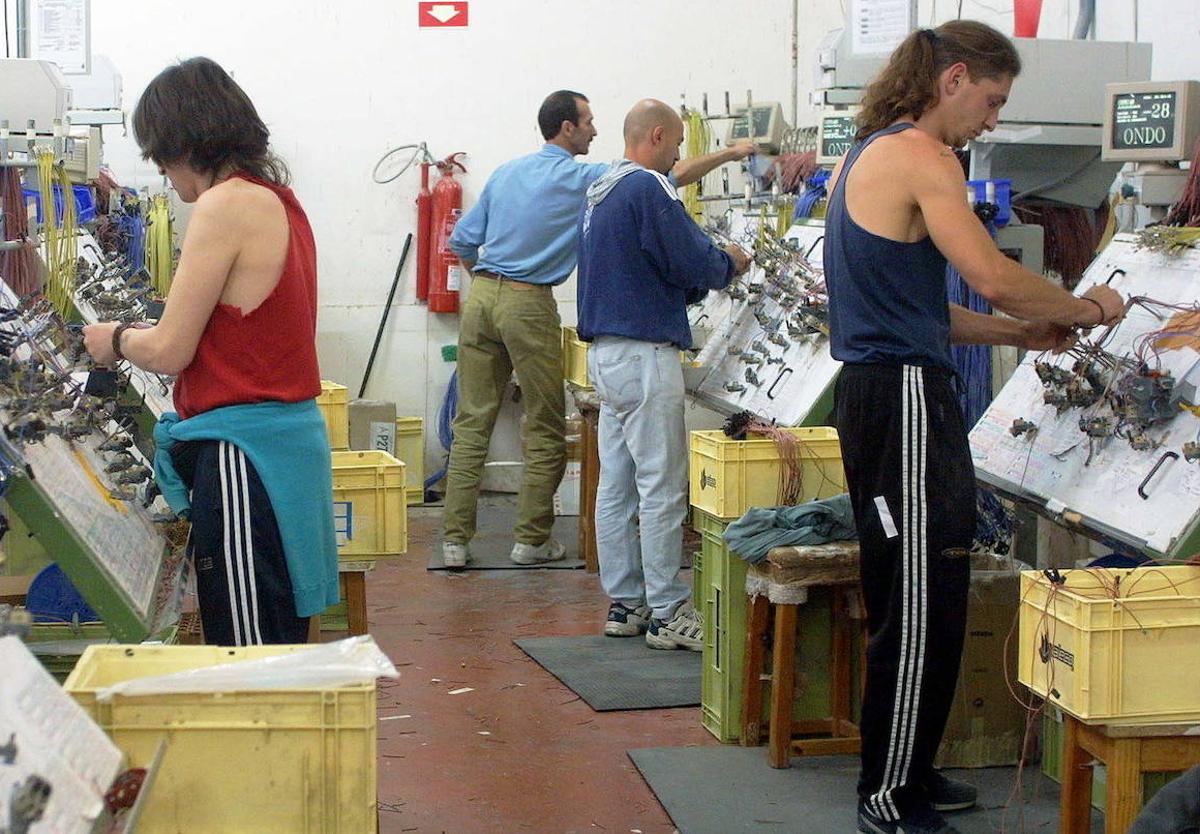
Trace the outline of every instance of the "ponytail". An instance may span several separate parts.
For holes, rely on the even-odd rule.
[[[935,29],[920,29],[910,33],[893,53],[885,67],[866,89],[858,121],[857,142],[905,117],[918,118],[938,103],[937,79],[945,69],[957,63],[964,63],[972,80],[1016,77],[1021,69],[1020,59],[1012,42],[1004,35],[991,27],[976,21],[950,21]]]

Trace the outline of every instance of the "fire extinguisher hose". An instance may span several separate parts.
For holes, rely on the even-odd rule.
[[[389,184],[401,176],[416,162],[427,162],[435,165],[437,161],[429,151],[425,142],[400,145],[389,150],[378,160],[374,167],[372,174],[373,181],[378,184]],[[413,151],[407,161],[396,172],[385,178],[380,179],[380,172],[393,157],[407,150]]]

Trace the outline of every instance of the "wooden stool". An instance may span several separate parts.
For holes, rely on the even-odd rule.
[[[1064,712],[1064,739],[1060,809],[1062,834],[1086,834],[1091,831],[1092,769],[1096,759],[1107,766],[1105,834],[1126,834],[1143,806],[1143,773],[1186,770],[1200,763],[1200,724],[1120,725],[1088,725]]]
[[[374,569],[374,562],[348,562],[339,564],[339,581],[342,592],[347,602],[347,619],[348,633],[352,636],[359,636],[368,634],[365,579],[367,572]]]
[[[338,569],[340,591],[347,604],[347,633],[351,636],[359,636],[368,634],[365,578],[367,573],[375,569],[375,561],[339,561]],[[320,634],[321,628],[320,615],[316,615],[310,619],[309,643],[320,642]]]
[[[860,748],[859,728],[850,721],[851,685],[852,605],[859,610],[859,554],[857,542],[840,542],[823,545],[772,549],[764,563],[750,567],[747,578],[747,592],[751,597],[746,643],[741,744],[748,746],[758,745],[762,739],[763,683],[772,683],[768,723],[768,758],[772,767],[787,768],[791,754],[822,755],[857,753]],[[795,691],[795,653],[799,606],[807,602],[809,588],[831,587],[831,714],[828,718],[793,721],[792,710]],[[765,660],[773,620],[772,673],[765,673]],[[824,733],[828,738],[795,738]]]
[[[581,468],[580,480],[579,552],[587,572],[595,573],[599,570],[594,521],[596,497],[599,475],[598,431],[599,411],[599,399],[593,390],[580,389],[569,385],[573,398],[582,418],[580,445]]]

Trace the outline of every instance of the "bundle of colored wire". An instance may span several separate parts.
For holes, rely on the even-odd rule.
[[[174,250],[172,220],[167,195],[159,194],[152,199],[149,213],[147,219],[148,229],[146,234],[145,257],[146,266],[151,276],[154,286],[160,295],[165,297],[170,289],[174,266]]]
[[[457,414],[458,400],[458,393],[457,370],[450,377],[449,383],[437,416],[437,435],[442,446],[449,453],[453,439],[453,423]],[[447,470],[447,465],[443,467],[425,479],[423,486],[424,490],[429,490],[445,477]]]
[[[709,152],[711,137],[708,126],[701,111],[689,109],[683,114],[686,128],[686,158],[690,159],[701,156]],[[697,223],[703,224],[703,205],[700,199],[701,193],[701,183],[697,182],[685,187],[682,194],[684,207]]]
[[[1188,177],[1181,197],[1172,207],[1164,221],[1164,225],[1193,227],[1200,226],[1200,139],[1198,139],[1195,147]]]
[[[814,209],[819,202],[827,196],[826,185],[831,173],[819,168],[805,183],[805,188],[798,199],[794,214],[795,218],[806,218],[811,217]]]
[[[801,153],[782,154],[775,160],[780,172],[779,187],[782,192],[789,193],[798,193],[802,184],[812,176],[818,169],[815,150],[808,150]]]
[[[0,275],[18,296],[24,296],[39,291],[37,257],[34,247],[28,236],[28,218],[18,168],[0,168],[0,209],[3,213],[3,236],[8,241],[25,241],[26,245],[16,249],[0,251]]]
[[[1014,212],[1022,222],[1041,225],[1045,232],[1043,257],[1045,269],[1057,272],[1062,278],[1063,286],[1072,291],[1093,259],[1097,242],[1097,232],[1093,211],[1083,208],[1043,203],[1022,203],[1013,206]]]
[[[785,195],[776,201],[776,219],[775,234],[777,239],[783,239],[794,222],[794,215],[795,199],[790,195]]]
[[[967,427],[974,426],[992,401],[992,354],[990,345],[952,345],[951,352],[958,374],[963,383],[959,392],[959,400]],[[1012,519],[995,495],[987,491],[977,490],[977,523],[976,540],[995,550],[1004,549],[1002,545],[1012,537]],[[967,284],[960,273],[952,264],[948,264],[946,270],[947,301],[978,313],[989,314],[993,311],[986,300]],[[994,238],[997,230],[989,225],[989,232]]]
[[[73,188],[64,166],[55,164],[52,153],[47,150],[39,153],[37,159],[38,184],[43,210],[43,231],[48,269],[46,296],[60,315],[66,318],[73,303],[77,259],[76,210]],[[62,193],[62,218],[60,223],[54,192],[56,185]]]
[[[778,506],[792,506],[799,503],[803,485],[802,478],[803,472],[799,439],[792,433],[782,429],[778,426],[755,417],[750,417],[743,425],[746,434],[767,437],[773,441],[777,449],[781,463],[778,491]]]

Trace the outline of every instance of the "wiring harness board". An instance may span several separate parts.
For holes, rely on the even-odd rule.
[[[1011,497],[1028,502],[1053,519],[1064,520],[1127,548],[1170,558],[1190,555],[1200,539],[1200,298],[1200,250],[1188,245],[1168,248],[1148,244],[1150,236],[1118,235],[1088,269],[1075,292],[1080,293],[1097,284],[1108,284],[1130,300],[1126,318],[1116,326],[1085,333],[1071,350],[1060,355],[1029,353],[969,435],[978,479]]]
[[[769,219],[730,212],[723,223],[710,224],[708,232],[718,244],[734,242],[753,255],[753,266],[725,290],[710,292],[702,305],[692,308],[690,318],[694,338],[700,347],[687,376],[690,390],[696,398],[723,413],[750,412],[759,417],[785,426],[824,424],[831,408],[832,386],[841,365],[829,355],[828,306],[821,263],[824,228],[821,223],[795,224],[780,236]]]
[[[11,510],[19,515],[119,640],[139,640],[177,620],[186,565],[184,554],[185,523],[170,515],[157,490],[150,465],[134,443],[130,414],[117,403],[127,383],[110,384],[111,372],[91,368],[77,326],[65,324],[47,297],[35,295],[19,298],[0,281],[0,486]]]

